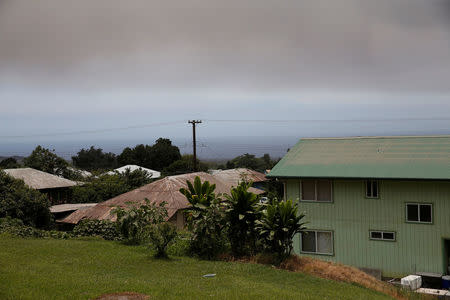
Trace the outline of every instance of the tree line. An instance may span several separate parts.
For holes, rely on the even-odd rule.
[[[29,156],[24,158],[21,164],[13,156],[0,161],[0,169],[28,167],[43,171],[52,174],[74,180],[83,180],[80,170],[84,170],[99,174],[103,173],[107,170],[111,170],[124,165],[137,165],[146,168],[162,172],[164,176],[188,173],[194,171],[193,156],[189,154],[181,155],[179,148],[172,144],[172,140],[165,138],[159,138],[153,145],[143,144],[136,145],[135,147],[127,147],[118,155],[93,146],[89,148],[79,150],[77,154],[71,157],[71,163],[60,157],[51,150],[38,145]],[[211,168],[223,169],[242,168],[247,168],[261,172],[271,169],[279,160],[271,158],[269,154],[265,154],[261,157],[257,157],[249,153],[245,153],[230,160],[222,164],[201,161],[197,158],[197,171],[206,171]]]

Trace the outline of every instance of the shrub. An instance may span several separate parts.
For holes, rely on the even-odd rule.
[[[77,224],[74,228],[73,233],[76,236],[97,236],[102,238],[106,240],[120,240],[121,236],[117,229],[116,223],[109,220],[104,220],[84,219]]]
[[[225,195],[226,199],[226,208],[225,212],[228,225],[228,233],[232,254],[237,257],[255,254],[258,250],[258,233],[255,227],[255,222],[261,217],[261,205],[259,205],[259,196],[248,191],[248,189],[251,185],[251,183],[242,182],[236,187],[230,190],[231,195]]]
[[[141,169],[137,169],[133,171],[129,170],[131,169],[127,169],[122,173],[118,173],[119,178],[120,178],[124,181],[127,186],[129,190],[132,190],[147,184],[151,182],[152,181],[151,176],[153,175],[149,173],[145,170]]]
[[[182,231],[184,232],[178,232],[177,236],[174,239],[172,243],[170,243],[167,249],[167,253],[170,255],[175,256],[186,256],[190,254],[190,247],[191,233],[187,231]]]
[[[25,225],[40,227],[49,227],[53,220],[52,216],[49,209],[50,204],[48,198],[43,194],[25,185],[25,183],[21,180],[15,179],[4,172],[0,170],[0,218],[8,216],[22,220]]]
[[[116,224],[118,230],[122,236],[125,243],[130,244],[141,244],[147,241],[149,237],[149,226],[153,224],[164,222],[168,215],[166,208],[165,209],[166,201],[159,204],[152,203],[147,199],[145,199],[145,204],[136,207],[133,203],[129,203],[129,207],[125,209],[120,207],[114,208],[113,213],[117,215],[117,220]]]
[[[215,183],[211,185],[207,180],[202,184],[199,176],[196,176],[194,180],[194,185],[190,181],[186,181],[188,189],[182,188],[179,191],[186,197],[188,201],[195,209],[198,205],[209,206],[212,200],[216,198],[214,191],[216,187]]]
[[[202,205],[198,205],[194,208],[188,211],[188,227],[191,231],[190,248],[190,253],[202,258],[213,259],[225,251],[227,243],[227,237],[226,222],[224,216],[223,209],[220,204],[220,199],[213,199],[208,207]]]
[[[72,198],[74,203],[95,203],[102,202],[129,191],[130,189],[125,180],[120,176],[116,174],[112,175],[103,175],[99,177],[95,177],[90,179],[91,180],[82,185],[72,187]]]
[[[6,233],[15,236],[25,238],[45,238],[66,239],[72,237],[70,233],[55,231],[54,230],[50,231],[41,230],[30,226],[26,226],[21,220],[8,217],[5,218],[0,218],[0,233]]]
[[[258,231],[263,239],[266,249],[277,255],[280,261],[288,257],[291,253],[293,249],[292,243],[294,235],[306,229],[305,224],[300,221],[304,218],[304,214],[298,214],[298,203],[291,201],[293,200],[281,201],[275,200],[268,204],[262,213],[261,219],[256,221]]]
[[[226,223],[224,217],[223,208],[221,205],[220,195],[216,196],[214,192],[216,186],[206,181],[203,184],[198,176],[194,180],[194,184],[188,181],[186,182],[188,189],[180,188],[180,192],[184,194],[191,206],[188,210],[188,228],[192,233],[190,241],[190,252],[200,257],[210,259],[214,258],[225,249],[226,241]]]
[[[155,257],[160,258],[166,258],[167,254],[166,250],[168,246],[173,240],[177,234],[175,226],[166,222],[155,224],[150,226],[149,231],[149,239],[151,243],[151,247],[152,247],[156,250]]]

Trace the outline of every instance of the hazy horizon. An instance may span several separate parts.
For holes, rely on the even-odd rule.
[[[247,152],[260,151],[244,141],[248,137],[262,137],[257,144],[278,154],[286,146],[273,137],[282,137],[289,145],[302,137],[325,136],[405,135],[450,134],[450,1],[444,0],[372,0],[312,1],[232,0],[219,2],[202,0],[169,1],[147,0],[97,0],[93,1],[45,0],[38,1],[0,0],[0,156],[16,151],[26,153],[36,144],[52,146],[62,153],[93,144],[106,149],[136,143],[153,143],[156,137],[168,137],[184,145],[191,139],[191,128],[186,121],[190,119],[205,120],[198,128],[199,137],[219,148],[216,152],[229,157],[235,151],[220,145],[220,139],[237,138],[231,142]]]

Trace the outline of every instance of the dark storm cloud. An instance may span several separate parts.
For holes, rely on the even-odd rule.
[[[103,88],[113,86],[165,89],[200,89],[293,91],[309,89],[415,92],[450,92],[450,59],[449,4],[443,0],[365,1],[348,0],[338,1],[278,1],[256,0],[203,1],[197,0],[170,1],[130,1],[108,0],[81,1],[43,0],[38,1],[2,0],[0,4],[0,84],[44,84],[81,87]]]

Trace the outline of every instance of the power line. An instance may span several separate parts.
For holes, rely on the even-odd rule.
[[[251,120],[245,119],[210,119],[204,120],[207,122],[214,122],[231,123],[235,122],[250,123],[291,123],[314,122],[396,122],[419,121],[450,121],[450,117],[439,117],[437,118],[394,118],[372,119],[291,119],[285,120],[255,119]]]
[[[262,119],[207,119],[206,122],[229,123],[277,123],[281,124],[298,123],[305,123],[310,122],[314,123],[323,122],[349,123],[356,122],[368,123],[375,122],[399,122],[422,121],[450,121],[450,117],[446,118],[442,117],[436,118],[404,118],[364,119],[291,119],[290,120]],[[66,136],[75,135],[90,134],[111,132],[136,129],[183,124],[186,121],[173,121],[171,122],[166,122],[147,124],[137,125],[122,127],[87,130],[82,130],[66,132],[25,135],[6,135],[0,136],[0,138],[5,139],[48,137]]]
[[[165,122],[148,124],[140,125],[129,126],[125,127],[107,128],[92,130],[84,130],[67,132],[55,133],[42,134],[26,135],[20,135],[0,136],[0,138],[22,138],[45,137],[64,136],[71,135],[86,134],[101,133],[119,131],[124,130],[137,129],[153,127],[164,126],[179,124],[183,124],[185,121],[175,121],[171,122]]]

